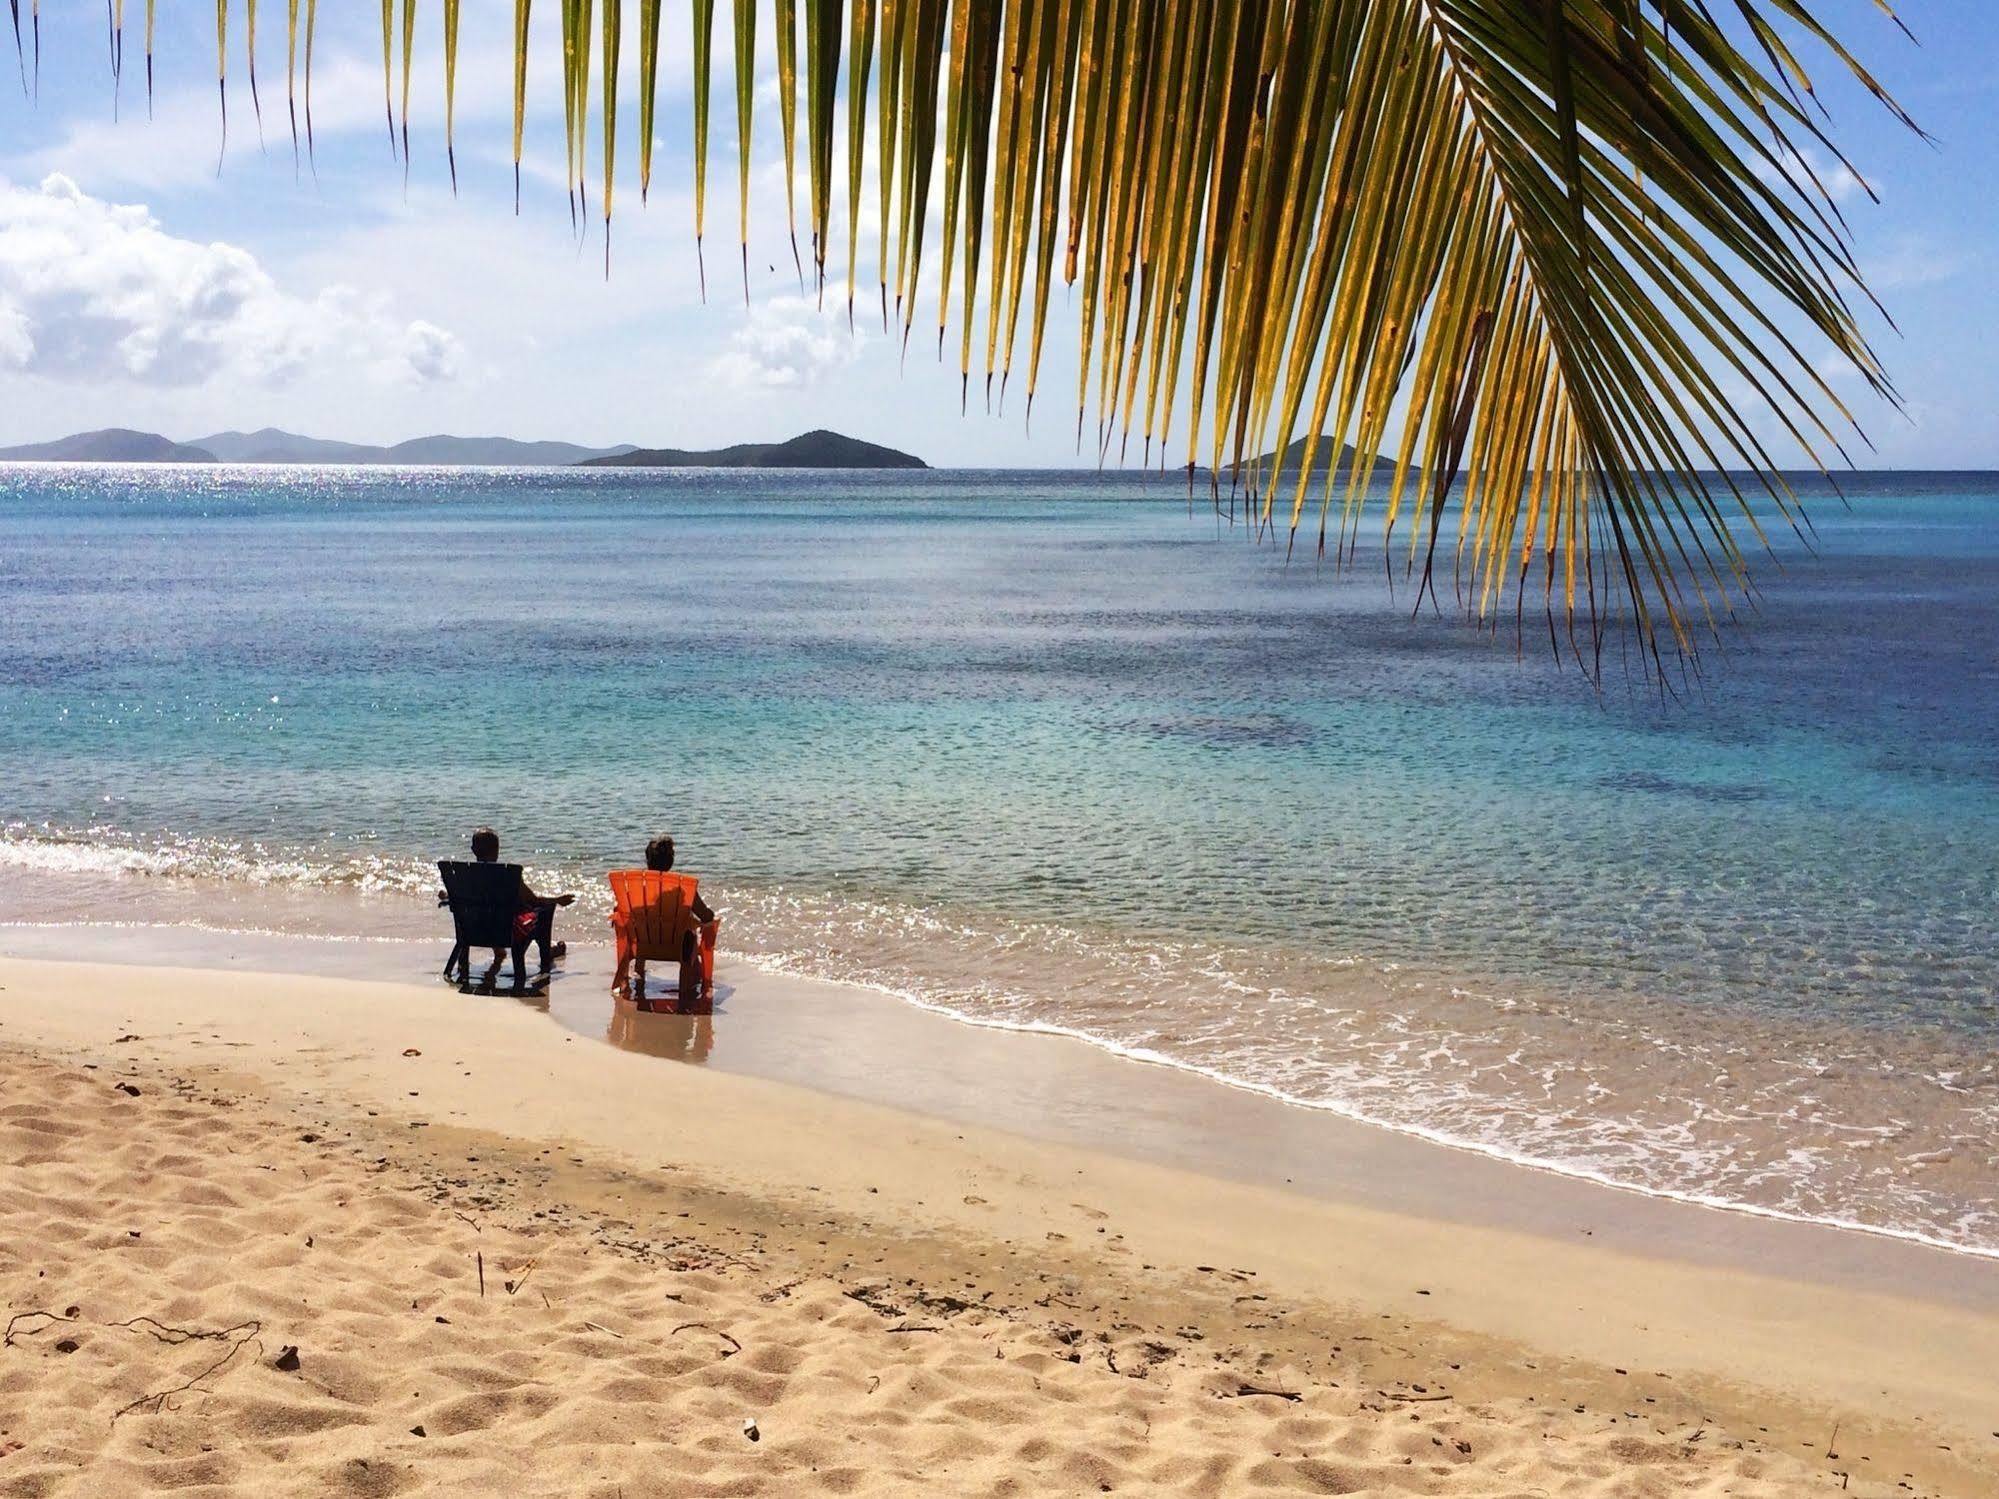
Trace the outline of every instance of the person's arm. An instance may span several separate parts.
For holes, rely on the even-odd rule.
[[[704,925],[715,920],[715,914],[697,892],[692,900],[692,909],[698,921]]]
[[[575,895],[567,893],[552,897],[542,897],[536,894],[528,884],[523,876],[520,889],[521,910],[543,905],[565,907],[575,902]]]

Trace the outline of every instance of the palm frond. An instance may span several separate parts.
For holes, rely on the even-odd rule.
[[[702,298],[706,299],[705,266],[702,249],[705,229],[705,196],[709,133],[712,69],[712,37],[715,0],[692,0],[693,35],[694,181],[695,190],[694,205],[697,262]]]
[[[455,116],[457,55],[460,19],[460,0],[443,0],[444,92],[445,137],[447,162],[454,197],[457,191],[457,176],[455,154]],[[296,14],[296,0],[292,0],[294,19]]]
[[[514,72],[512,149],[515,213],[520,207],[521,166],[525,125],[529,30],[531,18],[531,0],[515,0],[514,23]],[[644,90],[643,124],[646,131],[642,145],[643,172],[650,174],[650,86]],[[656,22],[658,0],[648,0]]]
[[[757,0],[733,0],[739,177],[739,234],[745,305],[749,303],[748,253],[752,126],[754,113]]]
[[[976,362],[1003,407],[1025,306],[1027,410],[1033,410],[1053,289],[1066,286],[1078,315],[1077,441],[1151,461],[1180,430],[1189,476],[1204,468],[1261,530],[1348,561],[1372,504],[1419,608],[1445,588],[1482,621],[1541,610],[1552,642],[1592,664],[1606,624],[1627,619],[1653,649],[1689,652],[1747,593],[1746,543],[1761,536],[1759,513],[1803,523],[1778,461],[1796,451],[1823,469],[1865,438],[1827,373],[1829,353],[1887,403],[1896,396],[1860,325],[1874,303],[1858,273],[1841,208],[1814,157],[1860,177],[1834,145],[1813,69],[1840,73],[1915,128],[1856,54],[1801,0],[802,0],[773,0],[780,132],[796,261],[797,29],[805,27],[807,214],[821,298],[831,253],[836,133],[844,125],[849,313],[858,285],[865,175],[876,172],[879,300],[908,345],[921,288],[936,288],[940,357],[955,318],[962,400]],[[592,50],[602,57],[603,217],[612,219],[621,4],[607,0],[593,50],[592,0],[561,0],[566,153],[573,211],[583,204]],[[755,0],[732,0],[745,296],[757,21]],[[714,0],[693,0],[696,248],[703,238]],[[639,0],[639,179],[650,185],[662,4]],[[407,169],[414,0],[402,0],[400,138],[394,84],[395,0],[383,0],[384,108]],[[526,94],[529,0],[516,0],[513,34],[516,199]],[[445,132],[450,147],[459,0],[445,0]],[[218,0],[218,91],[226,112],[227,0]],[[311,1],[305,70],[310,144]]]
[[[299,166],[300,154],[296,91],[300,10],[299,0],[288,0],[287,15],[287,110],[293,150],[295,175]],[[447,93],[450,86],[447,81]]]

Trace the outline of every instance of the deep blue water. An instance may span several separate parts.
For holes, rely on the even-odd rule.
[[[1999,1004],[1999,477],[1866,476],[1812,502],[1816,556],[1784,533],[1757,567],[1761,607],[1665,691],[1614,638],[1601,686],[1549,658],[1544,624],[1486,634],[1387,595],[1377,543],[1348,574],[1249,540],[1165,479],[1050,476],[0,469],[0,857],[23,869],[99,868],[104,857],[200,876],[424,889],[424,867],[486,821],[547,877],[586,885],[661,829],[732,902],[732,936],[768,961],[870,980],[973,1018],[1062,1027],[1297,1098],[1633,1184],[1999,1247],[1990,1141]],[[1864,1139],[1866,1172],[1839,1159]]]

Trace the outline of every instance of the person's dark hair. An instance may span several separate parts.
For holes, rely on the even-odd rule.
[[[646,869],[657,872],[667,872],[672,869],[675,856],[675,845],[672,837],[663,835],[648,841],[645,852]]]
[[[491,862],[498,858],[500,844],[497,833],[489,827],[480,827],[472,833],[470,843],[471,851],[475,859],[484,862]]]

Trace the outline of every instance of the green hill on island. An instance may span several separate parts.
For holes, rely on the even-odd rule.
[[[74,434],[53,441],[0,449],[0,461],[159,463],[214,463],[217,455],[201,447],[176,443],[160,435],[118,427]]]
[[[1314,457],[1311,472],[1315,475],[1323,474],[1337,464],[1339,474],[1351,473],[1355,451],[1351,445],[1339,443],[1329,437],[1321,437]],[[1304,460],[1309,438],[1301,437],[1282,450],[1284,473],[1296,477]],[[1377,457],[1372,471],[1377,478],[1393,475],[1395,463],[1391,457]],[[1255,467],[1264,474],[1270,472],[1279,455],[1274,451],[1262,455],[1255,460]]]
[[[822,429],[811,431],[784,442],[740,444],[715,450],[642,449],[583,460],[582,466],[607,467],[819,468],[874,469],[925,469],[929,465],[912,455]]]

